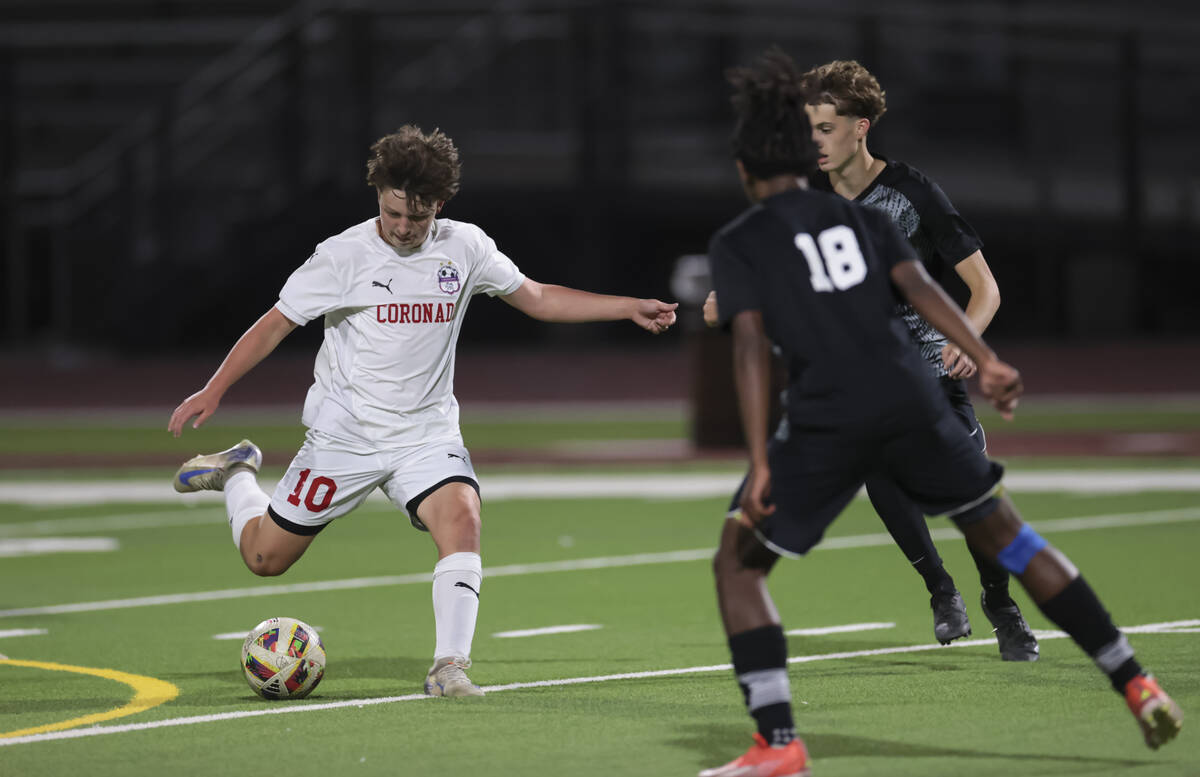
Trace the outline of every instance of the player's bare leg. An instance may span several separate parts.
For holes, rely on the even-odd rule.
[[[443,486],[423,500],[417,510],[417,516],[429,530],[438,550],[438,561],[433,574],[433,599],[436,639],[434,662],[425,681],[425,693],[441,696],[482,696],[482,690],[468,679],[465,670],[471,666],[470,654],[478,611],[482,576],[480,549],[480,503],[477,492],[467,483],[452,482]]]
[[[282,574],[301,557],[314,540],[316,535],[300,535],[290,532],[276,524],[269,514],[264,513],[246,522],[240,536],[239,550],[246,565],[254,574],[261,576],[276,576]]]
[[[779,557],[761,545],[750,529],[737,520],[730,518],[725,521],[718,549],[713,561],[719,608],[726,634],[730,636],[766,626],[780,624],[780,617],[766,586],[767,574]]]
[[[730,517],[724,524],[718,549],[713,561],[719,609],[729,642],[736,676],[744,695],[749,713],[756,721],[755,743],[745,754],[723,766],[700,772],[701,777],[771,774],[809,775],[808,757],[802,741],[797,737],[792,716],[790,689],[787,673],[787,645],[778,614],[766,586],[766,577],[779,556],[763,545],[746,525]]]
[[[1124,696],[1142,730],[1147,745],[1155,749],[1175,736],[1182,727],[1182,712],[1135,660],[1132,647],[1116,627],[1094,592],[1066,556],[1050,545],[1022,520],[1008,500],[1003,498],[994,511],[980,520],[959,525],[969,544],[986,557],[995,559],[1016,577],[1045,615],[1074,640],[1109,678],[1115,690]]]
[[[173,481],[174,489],[181,493],[209,490],[224,492],[226,506],[233,538],[248,568],[258,576],[271,576],[282,574],[303,554],[315,536],[300,536],[287,531],[275,524],[266,513],[269,498],[258,485],[256,477],[262,462],[261,450],[249,440],[243,440],[236,445],[218,453],[196,456],[185,462],[176,472]]]

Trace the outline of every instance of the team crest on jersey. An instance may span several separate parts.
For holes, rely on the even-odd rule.
[[[457,268],[450,262],[440,264],[437,273],[438,285],[441,291],[447,294],[455,294],[459,292],[461,287],[459,272]]]

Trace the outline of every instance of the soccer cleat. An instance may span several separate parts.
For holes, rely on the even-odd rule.
[[[233,468],[238,465],[246,467],[256,473],[262,465],[262,455],[260,449],[248,440],[243,440],[232,448],[213,454],[195,456],[184,463],[175,474],[173,481],[174,488],[177,492],[186,493],[204,490],[223,490],[225,483]]]
[[[755,744],[740,757],[722,766],[700,771],[698,777],[809,777],[811,771],[807,751],[802,741],[798,737],[783,747],[770,747],[761,735],[755,731],[754,736]]]
[[[1152,675],[1138,674],[1126,684],[1124,691],[1127,704],[1140,725],[1147,745],[1152,749],[1157,749],[1178,734],[1181,730],[1183,715],[1177,704],[1160,688]]]
[[[471,663],[469,659],[457,657],[437,659],[431,668],[426,678],[424,686],[425,693],[432,696],[456,697],[477,696],[483,696],[485,692],[481,688],[470,681],[464,670],[470,667]]]
[[[952,589],[948,591],[937,591],[931,597],[930,602],[934,617],[934,630],[937,641],[944,645],[954,640],[971,634],[971,629],[964,602],[958,591]]]
[[[991,609],[986,604],[986,594],[981,594],[981,607],[985,615],[993,626],[1002,659],[1006,661],[1036,661],[1039,656],[1039,646],[1035,636],[1025,620],[1015,602],[1008,606]]]

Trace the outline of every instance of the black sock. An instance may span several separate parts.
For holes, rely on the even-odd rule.
[[[984,603],[989,609],[993,610],[1016,605],[1009,593],[1009,573],[1005,568],[968,545],[970,551],[978,570],[984,595]]]
[[[1077,643],[1109,678],[1115,690],[1122,694],[1127,682],[1142,671],[1127,640],[1115,626],[1110,616],[1085,580],[1080,576],[1070,582],[1064,590],[1040,606],[1043,613]]]
[[[879,517],[903,554],[922,577],[930,594],[955,592],[954,583],[945,570],[941,559],[931,539],[924,514],[895,482],[882,476],[873,476],[866,479],[866,488],[868,496]]]
[[[953,593],[956,589],[952,578],[945,570],[940,557],[936,556],[925,556],[912,563],[913,568],[921,575],[930,594],[943,593]]]
[[[749,713],[755,719],[759,733],[770,746],[784,746],[797,737],[791,709],[790,691],[787,678],[787,646],[782,627],[776,624],[762,627],[730,636],[729,641],[735,674],[742,690]]]

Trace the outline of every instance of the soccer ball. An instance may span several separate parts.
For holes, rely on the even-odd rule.
[[[242,665],[247,682],[258,695],[270,700],[303,698],[312,692],[323,677],[326,661],[326,654],[322,643],[315,629],[299,620],[287,617],[279,617],[265,620],[249,632],[242,645]]]

